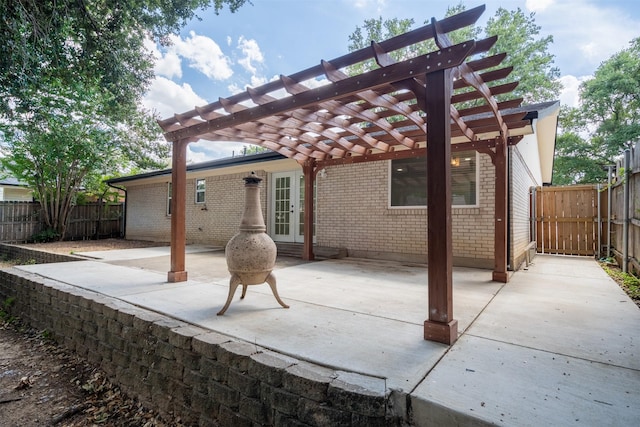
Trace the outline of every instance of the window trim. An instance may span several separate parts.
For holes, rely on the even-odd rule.
[[[166,212],[166,216],[170,217],[171,215],[172,192],[172,183],[168,181],[167,186],[167,199]]]
[[[194,203],[197,204],[205,204],[206,202],[206,180],[205,178],[201,178],[199,179],[195,179],[195,186]],[[198,190],[198,185],[199,181],[203,183],[203,187],[202,190]],[[198,201],[198,195],[202,193],[202,201]]]
[[[392,185],[393,163],[393,158],[388,161],[388,183],[387,187],[388,191],[387,198],[387,209],[393,210],[420,209],[427,209],[427,205],[397,206],[392,206]],[[476,203],[474,204],[456,205],[452,203],[452,209],[471,209],[480,207],[480,156],[478,152],[474,151],[476,159],[476,184],[475,188],[476,198],[475,196]]]

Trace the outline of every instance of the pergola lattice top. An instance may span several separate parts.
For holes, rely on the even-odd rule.
[[[457,149],[473,148],[484,152],[490,145],[490,141],[498,137],[508,143],[509,137],[528,125],[523,112],[509,113],[509,109],[520,106],[522,99],[497,102],[494,96],[511,92],[518,83],[496,84],[511,73],[512,67],[497,68],[507,54],[499,54],[465,62],[469,58],[487,52],[496,41],[498,37],[452,45],[446,33],[474,24],[484,10],[484,5],[439,21],[432,19],[431,24],[343,56],[269,83],[159,121],[168,141],[194,142],[200,140],[245,142],[261,146],[303,163],[310,159],[319,162],[350,157],[424,148],[426,141],[425,105],[430,92],[425,82],[425,74],[450,68],[453,88],[450,110],[452,142]],[[399,62],[394,62],[389,53],[433,38],[439,50]],[[341,69],[374,58],[380,68],[355,76],[349,76]],[[327,79],[329,83],[312,89],[307,82]],[[465,102],[480,100],[476,107],[464,107]]]

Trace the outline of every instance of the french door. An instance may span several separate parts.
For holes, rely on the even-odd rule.
[[[304,176],[302,171],[285,172],[273,173],[271,181],[272,185],[271,190],[271,236],[274,241],[304,243]]]

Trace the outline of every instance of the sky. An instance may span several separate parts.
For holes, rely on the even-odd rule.
[[[149,41],[147,48],[156,56],[155,77],[143,101],[144,106],[155,111],[163,118],[201,106],[244,90],[248,86],[257,87],[282,75],[288,75],[313,66],[323,60],[330,60],[348,53],[349,35],[368,18],[413,18],[417,28],[432,18],[443,19],[448,6],[458,5],[459,0],[252,0],[233,13],[223,9],[218,16],[211,10],[197,12],[200,18],[188,22],[179,34],[172,35],[170,46],[161,46]],[[539,37],[553,36],[554,41],[549,50],[555,57],[555,64],[560,70],[564,89],[560,97],[561,104],[575,106],[579,103],[578,90],[579,83],[591,77],[601,63],[628,46],[631,40],[640,36],[640,0],[474,0],[461,2],[469,9],[484,4],[487,8],[477,24],[482,28],[499,7],[512,11],[520,8],[525,14],[534,13],[535,24],[541,27]],[[193,163],[238,155],[244,143],[199,141],[188,145],[187,161]]]

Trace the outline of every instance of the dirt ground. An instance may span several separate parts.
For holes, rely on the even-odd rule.
[[[0,301],[0,425],[4,427],[57,426],[94,426],[98,425],[113,426],[182,426],[180,419],[164,418],[123,394],[118,387],[110,383],[105,374],[48,338],[46,331],[37,331],[24,327],[18,319],[10,318],[3,309],[6,301]],[[157,246],[158,244],[117,239],[106,239],[97,241],[58,242],[28,245],[38,249],[67,254],[77,252]],[[10,263],[3,262],[0,268],[11,267]]]

